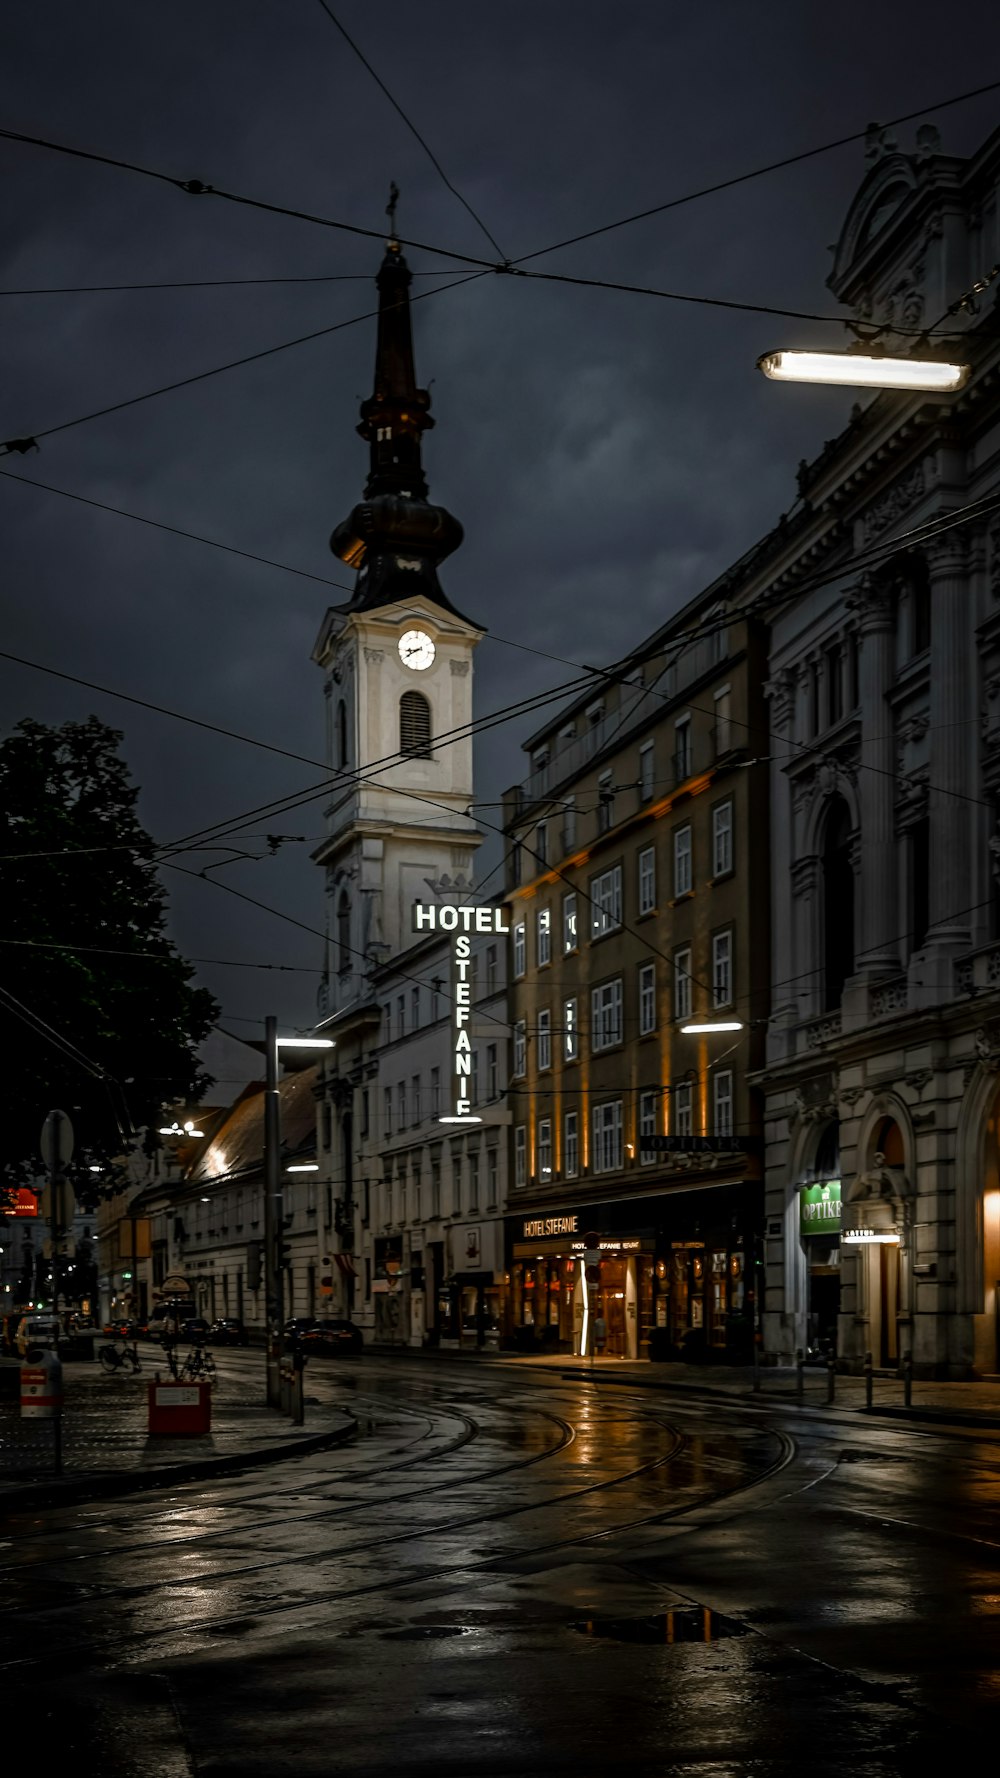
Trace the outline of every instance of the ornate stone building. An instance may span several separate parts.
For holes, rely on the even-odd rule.
[[[771,621],[772,1004],[767,1045],[767,1210],[765,1347],[775,1357],[834,1344],[843,1360],[893,1368],[910,1353],[918,1373],[959,1375],[1000,1373],[1000,1186],[996,1138],[1000,1093],[1000,940],[996,876],[1000,782],[1000,335],[993,289],[952,316],[950,351],[972,364],[967,387],[951,396],[883,392],[855,406],[846,429],[800,470],[797,506],[764,545],[738,596]],[[836,246],[830,288],[857,320],[884,328],[881,344],[909,351],[915,329],[932,326],[1000,261],[1000,131],[967,161],[942,154],[936,130],[924,125],[912,153],[872,132],[866,173]]]

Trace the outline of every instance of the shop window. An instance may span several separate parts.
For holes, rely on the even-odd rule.
[[[513,929],[513,973],[515,978],[523,977],[526,972],[526,928],[524,922],[518,922]]]
[[[684,947],[675,951],[673,959],[674,983],[674,1017],[679,1020],[690,1019],[692,1008],[691,977],[691,965],[692,955],[690,947]]]
[[[639,852],[638,865],[639,891],[638,900],[638,910],[640,917],[654,911],[656,904],[655,848],[649,847]]]
[[[656,1029],[656,975],[655,964],[649,963],[640,967],[639,974],[639,1035],[648,1035]]]
[[[595,1054],[620,1044],[623,1038],[622,1025],[622,979],[618,978],[591,990],[591,1049]]]
[[[591,935],[595,940],[620,927],[622,922],[622,870],[619,864],[592,878],[590,884],[591,910]]]
[[[606,1173],[620,1170],[622,1166],[622,1102],[618,1100],[593,1107],[593,1156],[595,1173]]]
[[[546,1009],[538,1012],[537,1041],[537,1062],[539,1071],[550,1069],[552,1064],[551,1047],[551,1012]]]
[[[651,1165],[657,1158],[654,1150],[644,1144],[644,1139],[657,1135],[657,1104],[660,1096],[657,1091],[649,1090],[641,1093],[639,1103],[639,1157],[641,1165]]]
[[[537,965],[541,967],[549,964],[551,960],[551,914],[548,908],[539,909],[536,917]]]
[[[527,1179],[527,1136],[526,1127],[522,1125],[515,1128],[514,1137],[514,1185],[518,1188],[525,1187]]]
[[[577,1061],[579,1054],[579,1036],[578,1003],[576,998],[572,997],[564,1001],[563,1054],[566,1062]]]
[[[541,1183],[550,1182],[552,1177],[552,1125],[550,1119],[540,1119],[538,1127],[538,1176]]]
[[[678,898],[691,892],[693,884],[692,849],[692,831],[690,825],[685,825],[674,832],[674,897]]]
[[[564,1160],[563,1171],[566,1179],[573,1179],[578,1176],[579,1166],[578,1127],[578,1112],[573,1111],[565,1113],[564,1128]]]

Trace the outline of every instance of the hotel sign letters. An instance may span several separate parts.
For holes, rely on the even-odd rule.
[[[472,934],[500,933],[506,934],[510,931],[505,909],[490,905],[440,905],[417,902],[413,908],[413,930],[417,935],[436,931],[454,934],[452,949],[453,1103],[451,1117],[444,1121],[482,1121],[474,1117],[470,1093],[472,1070],[472,1052],[469,1028],[472,1016]]]
[[[541,1239],[562,1235],[575,1235],[578,1231],[578,1218],[576,1214],[524,1219],[521,1238],[525,1240]]]

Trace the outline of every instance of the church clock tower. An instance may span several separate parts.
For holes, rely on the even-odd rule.
[[[379,310],[373,391],[361,405],[358,431],[369,445],[370,466],[363,499],[332,533],[332,552],[358,574],[352,598],[327,612],[312,656],[324,672],[327,703],[327,752],[332,784],[326,811],[328,835],[312,856],[326,873],[329,945],[323,1012],[333,1018],[368,999],[370,968],[411,945],[412,903],[471,883],[474,855],[482,840],[468,811],[472,798],[472,654],[484,631],[452,606],[438,580],[438,566],[462,541],[462,528],[452,514],[430,501],[421,456],[421,435],[432,427],[429,392],[416,386],[409,300],[410,272],[397,240],[390,237],[377,278]]]

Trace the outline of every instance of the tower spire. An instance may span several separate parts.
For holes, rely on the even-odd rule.
[[[411,274],[395,232],[399,190],[393,181],[386,210],[391,230],[376,281],[379,297],[373,394],[361,403],[358,432],[369,444],[369,471],[362,501],[331,536],[331,551],[359,574],[350,609],[371,609],[420,590],[446,609],[452,609],[437,580],[437,564],[462,543],[462,527],[444,508],[430,503],[421,452],[421,435],[433,427],[429,393],[416,383],[409,292]]]

